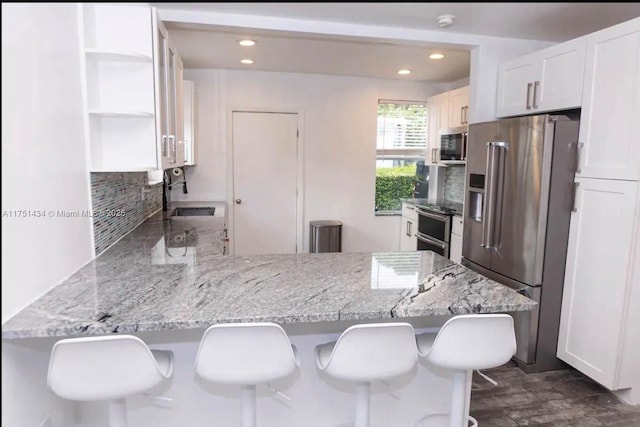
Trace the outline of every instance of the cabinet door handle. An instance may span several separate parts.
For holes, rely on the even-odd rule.
[[[576,155],[575,160],[576,164],[575,173],[579,175],[582,171],[581,170],[581,153],[583,146],[584,148],[584,143],[577,143],[576,146]]]
[[[574,185],[573,191],[573,195],[572,212],[577,212],[577,196],[578,188],[580,184],[579,182],[575,182]]]
[[[412,225],[411,221],[407,221],[406,234],[407,236],[411,237],[411,231]]]
[[[167,135],[162,135],[161,140],[161,146],[162,156],[164,157],[168,157],[167,139]]]
[[[460,115],[461,113],[460,117],[461,121],[460,119],[460,124],[463,125],[464,123],[464,108],[462,105],[460,108],[461,112],[460,110]]]
[[[168,139],[170,143],[170,147],[173,152],[174,156],[172,157],[174,157],[171,161],[172,165],[176,163],[175,156],[176,150],[175,137],[174,135],[170,135],[169,134]]]
[[[533,87],[533,100],[532,105],[533,103],[533,108],[536,109],[538,108],[538,105],[536,101],[538,86],[539,88],[540,83],[539,81],[535,81]]]
[[[527,86],[526,105],[526,109],[529,110],[531,109],[530,100],[530,93],[533,85],[532,83],[528,83]]]
[[[468,111],[469,107],[467,106],[465,106],[464,109],[464,124],[468,124]]]

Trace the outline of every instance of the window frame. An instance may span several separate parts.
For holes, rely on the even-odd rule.
[[[416,105],[423,106],[425,111],[424,142],[424,147],[378,148],[378,142],[377,138],[379,134],[378,121],[381,116],[377,113],[376,128],[376,163],[380,160],[398,160],[413,161],[417,162],[425,159],[426,151],[428,147],[429,107],[427,101],[408,100],[378,99],[377,108],[382,104],[403,105]],[[401,215],[401,207],[396,210],[381,211],[375,210],[375,199],[374,201],[374,212],[376,216],[392,216]],[[377,172],[376,174],[376,182],[377,180]]]

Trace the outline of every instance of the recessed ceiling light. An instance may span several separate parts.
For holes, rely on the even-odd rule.
[[[407,69],[402,69],[397,72],[400,75],[407,75],[411,73],[411,70]]]
[[[250,59],[242,59],[240,62],[243,64],[253,64],[254,61]]]
[[[243,40],[238,41],[239,45],[247,47],[253,46],[257,43],[253,40],[247,39]]]
[[[429,54],[429,58],[435,60],[443,59],[445,56],[444,54],[440,53],[434,53],[430,55]]]

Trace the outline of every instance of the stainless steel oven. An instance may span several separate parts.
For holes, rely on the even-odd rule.
[[[417,207],[418,219],[418,228],[416,235],[418,241],[417,246],[417,250],[430,250],[443,256],[449,258],[450,253],[451,215],[445,215],[419,207]]]

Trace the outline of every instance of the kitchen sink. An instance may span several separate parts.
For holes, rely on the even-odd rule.
[[[172,217],[196,216],[214,216],[215,212],[215,207],[178,207],[173,210]]]

